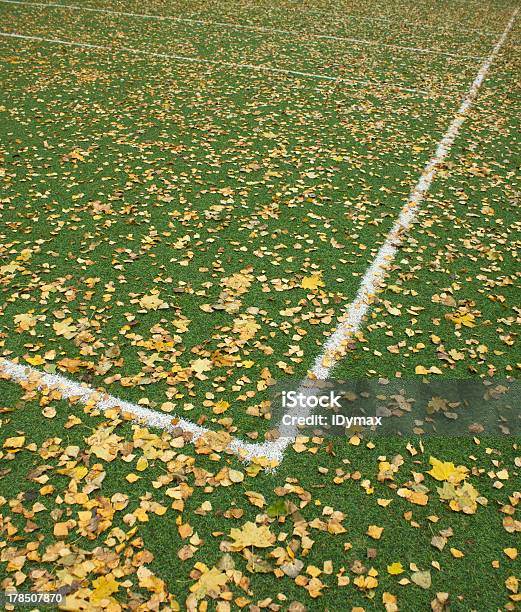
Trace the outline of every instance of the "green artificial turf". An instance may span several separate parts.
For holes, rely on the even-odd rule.
[[[227,434],[260,442],[271,424],[262,415],[270,393],[263,380],[302,380],[342,315],[483,62],[465,55],[487,56],[513,12],[510,2],[476,4],[391,2],[362,5],[317,2],[207,3],[188,0],[182,3],[88,2],[82,6],[182,18],[165,20],[0,3],[1,31],[108,47],[95,49],[0,37],[2,195],[0,201],[0,356],[103,388],[119,398],[176,413]],[[518,516],[519,447],[516,438],[427,438],[420,441],[393,439],[296,441],[274,474],[244,464],[218,447],[174,443],[169,435],[155,431],[147,468],[136,469],[142,451],[138,427],[52,397],[1,379],[0,447],[10,438],[25,437],[19,451],[6,444],[0,455],[0,504],[3,520],[0,541],[0,583],[30,589],[70,586],[92,611],[102,607],[98,578],[115,577],[120,589],[108,594],[111,609],[193,609],[193,589],[200,609],[227,610],[227,589],[233,593],[230,606],[298,610],[360,609],[403,610],[428,610],[437,593],[449,592],[450,610],[513,610],[516,600],[514,549]],[[520,26],[515,26],[493,66],[450,154],[434,182],[360,333],[332,374],[335,378],[417,376],[431,369],[434,379],[519,376],[519,181],[519,98],[515,85]],[[439,498],[429,464],[430,456],[471,469],[467,479],[487,501],[469,515],[452,510]],[[230,531],[249,521],[266,525],[279,540],[269,546],[229,552]],[[129,495],[128,507],[114,512],[103,531],[71,523],[68,536],[53,535],[55,522],[77,521],[86,507],[102,514],[120,494]],[[227,570],[225,587],[201,595],[196,563]],[[109,462],[96,454],[92,434],[105,432],[108,423],[119,437],[117,458]],[[272,551],[289,546],[304,565],[297,580],[281,575]],[[106,475],[83,503],[72,503],[65,493],[80,489],[101,470]],[[401,454],[405,460],[392,480],[378,481],[379,464]],[[428,505],[420,506],[397,494],[399,489],[427,486]],[[193,489],[181,511],[164,491],[181,483]],[[431,570],[432,585],[398,584],[417,570]],[[322,529],[331,512],[341,512],[345,532],[334,534]],[[178,531],[187,522],[202,540],[183,561],[190,539]],[[376,588],[363,588],[354,581],[372,568],[378,571]],[[47,561],[57,540],[70,546],[70,558]],[[312,73],[341,81],[251,69],[246,65]],[[148,567],[163,584],[132,576],[130,567]],[[454,532],[441,552],[431,544],[432,537],[449,528]],[[202,59],[201,63],[131,52],[123,48]],[[314,594],[307,591],[316,567],[323,586]],[[285,516],[277,519],[265,514],[283,499]],[[226,484],[227,468],[242,473],[244,481]],[[80,576],[79,564],[92,557],[101,561]],[[151,499],[169,508],[162,516],[147,508]],[[380,540],[366,535],[369,525],[385,527]],[[386,567],[399,561],[405,572],[391,576]],[[282,495],[284,484],[302,487],[302,493]],[[244,493],[253,491],[265,497],[256,507]],[[453,53],[455,57],[419,52],[415,48]],[[248,552],[260,555],[257,565],[248,565]],[[146,296],[156,296],[161,307],[146,305]],[[306,550],[303,523],[314,544]],[[339,587],[337,574],[349,577],[349,584]],[[194,512],[209,500],[212,512]],[[386,508],[377,504],[378,497],[393,500]],[[377,42],[365,45],[346,37]]]

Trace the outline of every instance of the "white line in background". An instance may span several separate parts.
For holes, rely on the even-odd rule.
[[[434,155],[428,162],[389,234],[363,278],[355,299],[346,310],[341,323],[327,341],[322,352],[317,358],[311,371],[311,376],[321,380],[327,379],[342,356],[342,347],[362,325],[364,317],[368,312],[376,293],[381,286],[399,246],[415,219],[420,206],[444,160],[448,156],[468,112],[475,100],[492,63],[505,41],[518,13],[518,8],[512,15],[501,36],[482,65],[443,137],[438,144]],[[34,379],[38,386],[58,386],[65,397],[78,397],[83,404],[98,391],[57,375],[53,375],[4,359],[0,359],[0,368],[10,377],[19,381]],[[126,402],[112,396],[105,396],[97,405],[103,410],[119,406],[125,411],[153,426],[168,430],[178,427],[193,434],[195,439],[210,431],[182,418],[173,426],[172,421],[175,415],[168,415]],[[228,449],[248,462],[257,457],[263,457],[276,462],[280,462],[288,445],[292,443],[296,434],[295,429],[292,436],[281,438],[273,442],[257,443],[248,443],[234,437]]]
[[[294,36],[307,36],[311,38],[350,42],[361,45],[370,45],[390,48],[402,51],[445,56],[460,59],[485,59],[481,56],[461,54],[443,51],[435,49],[430,49],[391,44],[365,39],[360,39],[349,37],[314,33],[252,25],[187,18],[183,18],[174,16],[118,11],[107,9],[65,4],[53,3],[27,2],[22,0],[0,0],[2,3],[27,6],[34,6],[46,8],[59,8],[80,11],[85,11],[122,16],[129,17],[163,21],[167,20],[207,26],[216,26],[240,30],[254,31],[270,34],[270,33]]]
[[[417,30],[428,28],[437,30],[446,33],[456,27],[467,32],[472,32],[487,36],[495,36],[499,34],[499,31],[483,30],[481,29],[469,28],[467,24],[460,22],[456,22],[450,21],[449,27],[444,27],[439,25],[422,22],[418,22],[401,19],[393,19],[386,17],[369,17],[352,14],[348,14],[345,16],[349,19],[360,20],[373,23],[376,22],[390,24],[403,24],[412,26]],[[313,9],[309,9],[305,12],[313,13],[318,15],[323,14],[330,14],[328,10]]]
[[[326,75],[253,64],[237,63],[193,57],[176,55],[158,52],[154,52],[121,46],[109,46],[46,38],[38,36],[21,34],[12,32],[0,32],[0,36],[46,43],[113,52],[123,52],[167,59],[176,61],[200,64],[206,64],[228,68],[272,73],[321,80],[349,85],[364,86],[379,88],[384,87],[409,93],[428,95],[428,91],[404,87],[384,82],[372,81],[350,78],[333,77]]]

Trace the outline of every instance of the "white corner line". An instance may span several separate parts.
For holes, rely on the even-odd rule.
[[[448,155],[494,59],[503,45],[520,9],[516,9],[487,59],[483,63],[450,124],[437,146],[435,153],[425,166],[398,218],[363,278],[355,299],[347,308],[338,327],[328,339],[310,371],[310,378],[321,380],[328,379],[334,367],[342,357],[343,348],[352,336],[360,329],[378,290],[381,286],[398,248],[415,219],[418,211],[442,163]],[[38,387],[58,387],[65,398],[76,398],[84,404],[95,395],[102,395],[96,405],[103,411],[117,407],[152,426],[169,431],[177,428],[193,434],[193,441],[211,431],[194,423],[171,414],[165,414],[127,402],[72,381],[62,376],[46,373],[29,366],[22,365],[10,360],[0,358],[0,368],[11,378],[18,381],[34,380]],[[296,427],[291,433],[272,442],[248,443],[234,437],[228,449],[246,462],[262,457],[275,464],[282,461],[287,446],[295,440],[297,433]],[[303,380],[299,389],[307,389]],[[309,412],[299,412],[299,416],[306,416]]]
[[[378,88],[385,87],[395,90],[424,95],[429,95],[428,91],[404,87],[388,83],[351,78],[334,77],[326,75],[260,65],[241,63],[237,63],[186,56],[155,52],[121,46],[116,47],[49,38],[12,32],[0,32],[0,36],[47,43],[112,52],[122,52],[155,57],[190,63],[214,65],[220,67],[280,74],[327,81],[350,85],[374,87]]]
[[[167,431],[171,433],[177,429],[192,434],[191,443],[205,434],[216,433],[212,430],[198,425],[190,420],[181,418],[172,413],[167,414],[125,401],[121,399],[58,374],[51,374],[28,365],[20,364],[4,358],[0,358],[0,372],[5,374],[11,379],[18,382],[33,382],[38,389],[55,389],[59,391],[63,399],[72,399],[80,403],[85,404],[92,401],[96,408],[104,412],[118,407],[122,413],[128,413],[137,421],[144,422],[149,426]],[[257,457],[271,457],[277,462],[283,459],[281,455],[271,453],[270,443],[249,443],[233,438],[228,449],[243,459],[250,461]]]
[[[438,55],[459,59],[485,59],[481,56],[466,54],[461,54],[432,49],[384,43],[376,40],[361,39],[336,35],[318,34],[308,32],[235,23],[231,22],[223,22],[154,14],[128,12],[69,4],[34,2],[30,2],[22,0],[0,0],[1,3],[26,6],[34,6],[42,8],[57,8],[75,11],[83,11],[127,17],[163,21],[173,21],[198,25],[223,27],[229,29],[250,31],[268,34],[279,34],[292,36],[301,35],[319,39],[349,42],[360,45],[369,45],[385,47],[407,52]]]

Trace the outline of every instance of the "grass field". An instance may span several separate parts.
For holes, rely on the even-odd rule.
[[[229,448],[234,439],[260,445],[273,425],[269,411],[272,381],[299,382],[312,372],[329,338],[344,337],[324,362],[330,379],[425,376],[437,379],[519,378],[519,279],[519,57],[520,29],[515,3],[503,1],[341,2],[149,2],[90,0],[81,4],[0,1],[1,142],[0,251],[0,578],[2,590],[61,591],[65,610],[388,610],[478,611],[515,610],[519,602],[519,437],[388,438],[296,438],[279,455],[244,462]],[[116,408],[101,410],[99,401],[105,393],[173,420],[168,432],[137,422]],[[39,374],[58,374],[100,392],[84,401],[41,383]],[[408,225],[395,235],[395,224],[431,168],[435,168]],[[393,250],[374,289],[365,280],[392,236]],[[352,304],[365,286],[362,324],[343,330],[356,314]],[[196,442],[177,417],[208,430]],[[13,363],[29,367],[24,380],[12,380]],[[457,486],[452,502],[439,496],[443,484]]]

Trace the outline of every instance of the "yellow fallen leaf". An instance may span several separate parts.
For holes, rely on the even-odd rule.
[[[388,313],[394,316],[399,316],[401,315],[401,311],[399,308],[392,306],[387,307],[387,309]]]
[[[25,436],[18,436],[16,437],[11,437],[6,439],[3,445],[3,448],[14,449],[23,447],[25,443]]]
[[[462,558],[465,556],[463,552],[458,549],[450,547],[450,551],[454,558]]]
[[[400,488],[397,492],[399,496],[404,498],[414,504],[422,506],[426,506],[428,502],[428,496],[424,493],[419,491],[415,491],[405,488]]]
[[[394,595],[388,592],[384,592],[382,595],[382,602],[386,605],[386,609],[389,610],[398,610],[397,605],[396,607],[397,601],[397,597]],[[393,607],[389,607],[388,603],[391,606],[395,606]]]
[[[25,359],[30,365],[37,366],[41,365],[45,363],[44,359],[39,355],[36,355],[31,357],[26,355]]]
[[[400,562],[395,562],[387,566],[387,570],[390,575],[398,575],[404,572],[404,568]]]
[[[190,586],[190,591],[195,594],[196,599],[202,599],[209,593],[214,595],[218,595],[229,579],[226,573],[214,567],[210,570],[203,564],[199,564],[205,569],[197,582]]]
[[[233,550],[239,551],[250,546],[261,548],[272,546],[275,541],[275,536],[270,532],[268,527],[264,525],[259,527],[251,522],[246,522],[241,529],[236,528],[232,528],[230,532],[230,537],[235,541],[232,545]]]
[[[119,583],[117,582],[112,574],[108,574],[99,577],[91,583],[94,588],[89,599],[92,603],[96,603],[111,596],[111,595],[119,590]]]
[[[384,530],[384,528],[383,527],[379,527],[375,525],[370,525],[367,530],[367,535],[368,535],[374,539],[379,540]]]
[[[437,480],[442,481],[447,481],[456,484],[467,478],[468,470],[463,466],[456,467],[452,462],[443,462],[431,456],[429,461],[433,468],[427,472]]]
[[[503,551],[507,557],[508,557],[513,560],[515,560],[516,559],[518,555],[518,551],[517,548],[512,548],[504,548]]]
[[[17,326],[15,330],[19,332],[28,331],[36,325],[37,321],[36,317],[31,313],[22,313],[14,316],[14,321]]]
[[[359,446],[361,441],[361,439],[356,435],[354,435],[349,439],[348,443],[354,446]]]
[[[139,471],[144,471],[148,466],[148,460],[143,456],[141,456],[138,460],[136,466],[136,470]]]
[[[53,529],[53,534],[57,537],[67,537],[69,533],[68,526],[67,528],[67,523],[63,522],[59,523],[55,523]]]
[[[230,469],[228,473],[228,476],[230,480],[234,483],[238,483],[243,481],[244,479],[244,473],[238,470]]]
[[[230,403],[226,401],[222,400],[220,400],[214,405],[213,410],[214,414],[221,414],[228,410],[230,406]]]
[[[421,365],[419,365],[415,367],[415,374],[421,375],[425,375],[429,373],[429,370],[423,366]]]
[[[412,582],[424,589],[430,588],[431,584],[431,576],[430,571],[419,571],[412,573],[411,578]]]
[[[3,266],[0,266],[0,276],[3,276],[7,274],[11,274],[15,272],[20,269],[20,264],[19,264],[15,261]]]
[[[304,289],[316,290],[319,287],[324,286],[324,282],[323,282],[321,273],[316,273],[309,276],[304,277],[301,282],[301,287]]]
[[[456,512],[460,512],[461,511],[466,514],[474,514],[477,509],[477,500],[479,496],[478,492],[470,483],[466,482],[456,488],[453,483],[444,482],[443,487],[438,487],[437,490],[441,499],[448,500],[450,508]]]
[[[206,359],[196,359],[191,365],[192,370],[198,374],[208,371],[212,368],[213,364],[212,360]]]
[[[192,526],[188,523],[183,523],[179,525],[178,526],[178,531],[181,538],[185,539],[189,537],[193,534],[193,530]]]
[[[363,576],[361,575],[356,577],[353,582],[356,586],[362,590],[366,590],[375,589],[378,585],[378,581],[375,577],[369,576]]]
[[[456,312],[458,313],[453,313],[446,315],[446,318],[452,321],[456,326],[456,328],[463,326],[471,328],[475,326],[475,317],[472,313],[464,312]]]
[[[159,298],[158,294],[154,293],[153,294],[144,296],[138,301],[141,307],[147,310],[156,310],[162,306],[164,302]]]
[[[63,336],[67,339],[72,339],[77,335],[78,331],[76,326],[75,326],[71,317],[70,317],[60,321],[55,321],[53,324],[53,328],[58,336]]]

